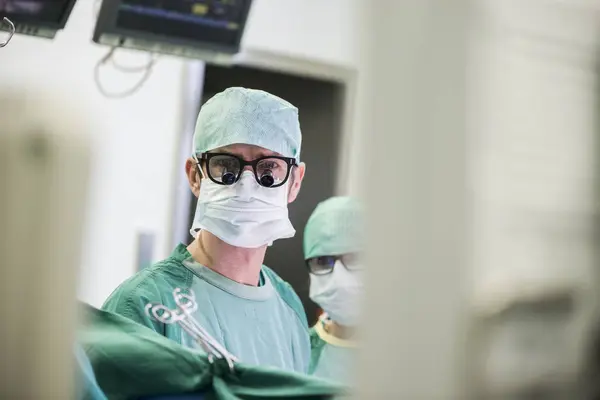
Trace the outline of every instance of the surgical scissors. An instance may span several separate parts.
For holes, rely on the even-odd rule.
[[[146,314],[158,321],[167,324],[172,324],[177,323],[198,343],[207,354],[210,362],[212,363],[214,357],[225,360],[232,372],[234,368],[234,363],[238,361],[236,357],[230,353],[200,325],[192,315],[193,312],[197,310],[198,306],[193,292],[185,293],[180,288],[176,288],[173,292],[173,296],[177,308],[172,310],[162,304],[156,304],[150,303],[146,305],[145,310]]]

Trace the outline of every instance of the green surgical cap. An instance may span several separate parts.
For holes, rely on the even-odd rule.
[[[259,146],[278,153],[283,156],[295,158],[298,163],[300,161],[301,133],[298,117],[298,109],[288,102],[265,91],[235,87],[231,87],[214,96],[203,105],[199,113],[195,129],[193,144],[193,154],[203,153],[217,148],[234,144],[246,144]]]
[[[321,256],[338,255],[359,252],[363,249],[363,213],[358,201],[349,197],[333,197],[318,204],[308,221],[304,231],[303,247],[305,260]]]

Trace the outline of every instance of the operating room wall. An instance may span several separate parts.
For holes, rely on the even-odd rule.
[[[92,130],[95,153],[90,180],[80,291],[81,298],[98,306],[118,284],[135,272],[137,236],[140,232],[154,235],[153,259],[163,258],[170,253],[169,231],[176,174],[174,168],[181,132],[185,61],[169,57],[161,57],[150,78],[138,93],[125,99],[113,100],[104,98],[98,91],[93,80],[93,67],[108,49],[91,43],[91,34],[95,21],[94,0],[78,0],[64,31],[53,41],[16,35],[8,46],[0,50],[0,84],[18,87],[26,82],[35,82],[75,98],[90,112],[86,117]],[[328,64],[350,67],[355,63],[354,40],[356,34],[353,1],[255,0],[243,42],[243,52],[281,54],[294,60],[313,60]],[[137,82],[138,75],[119,75],[107,69],[101,76],[107,90],[117,91],[129,88]],[[143,54],[122,51],[116,54],[121,64],[134,65],[144,64],[147,59]],[[32,244],[37,239],[32,231]]]
[[[98,306],[115,286],[133,272],[136,237],[137,231],[158,231],[157,254],[165,253],[165,249],[161,245],[160,232],[170,217],[166,208],[172,179],[171,168],[168,163],[174,155],[175,145],[173,141],[179,128],[180,95],[182,83],[183,61],[167,57],[159,61],[150,78],[138,93],[125,99],[111,100],[104,98],[98,91],[94,83],[94,66],[108,49],[91,43],[91,35],[95,20],[93,1],[88,0],[77,3],[64,31],[54,41],[17,35],[0,53],[0,83],[18,88],[27,84],[44,86],[63,95],[75,98],[88,113],[85,117],[92,137],[94,151],[90,179],[85,232],[82,242],[84,247],[81,265],[80,297]],[[138,74],[117,74],[108,69],[101,74],[101,78],[108,91],[119,91],[129,88],[140,78]],[[146,55],[117,54],[121,63],[129,65],[142,65],[148,61]],[[39,240],[51,240],[51,238],[39,238],[31,231],[32,247]],[[44,202],[44,194],[39,192],[39,202]],[[56,226],[59,235],[61,227]]]
[[[244,51],[250,51],[255,50],[283,55],[299,59],[305,59],[354,69],[359,60],[359,48],[356,44],[361,36],[361,30],[357,28],[361,22],[360,7],[361,0],[253,0],[252,9],[250,14],[242,44]]]

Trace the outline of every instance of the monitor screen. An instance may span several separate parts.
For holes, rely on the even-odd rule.
[[[21,24],[44,25],[63,28],[67,15],[71,9],[73,4],[73,0],[0,0],[0,18],[7,17],[15,24]]]
[[[250,0],[122,0],[118,6],[116,27],[125,30],[151,33],[179,39],[206,42],[226,46],[237,46],[240,36],[240,32],[243,28]]]

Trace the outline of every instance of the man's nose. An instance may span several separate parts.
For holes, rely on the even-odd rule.
[[[248,171],[244,169],[241,177],[238,183],[237,194],[239,200],[244,201],[248,201],[252,200],[253,196],[253,191],[255,180],[252,170]]]

